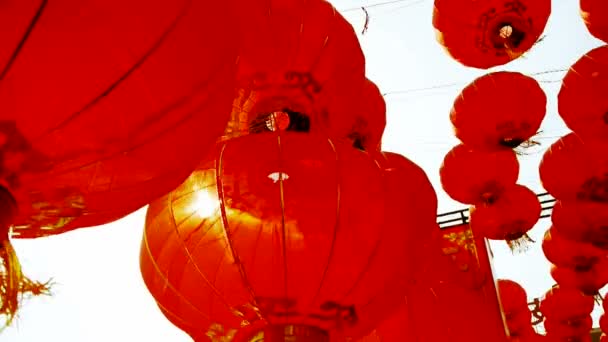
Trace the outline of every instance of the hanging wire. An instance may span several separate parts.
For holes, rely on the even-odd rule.
[[[402,8],[417,4],[425,1],[427,0],[391,0],[389,1],[380,2],[362,6],[348,8],[340,10],[340,12],[349,12],[372,8],[377,7],[381,7],[394,4],[406,2],[411,2],[403,6],[399,7]]]
[[[383,93],[382,96],[396,95],[409,94],[409,93],[422,92],[433,90],[449,88],[457,86],[462,86],[471,82],[456,82],[452,83],[440,84],[432,86],[425,87],[391,91]],[[564,72],[568,71],[568,69],[560,68],[562,69],[554,69],[537,72],[528,74],[532,76],[536,76],[555,73]],[[540,83],[554,83],[561,82],[561,80],[541,80]]]

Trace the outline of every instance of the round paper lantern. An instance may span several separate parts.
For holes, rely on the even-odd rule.
[[[516,59],[529,50],[538,40],[544,30],[551,12],[551,0],[484,0],[471,2],[456,0],[434,0],[433,23],[436,33],[437,40],[454,59],[466,66],[484,69],[504,64]]]
[[[508,150],[495,152],[479,151],[461,144],[454,147],[445,157],[439,172],[442,187],[451,198],[464,204],[476,204],[493,199],[501,195],[505,188],[516,184],[519,174],[519,163],[513,150]]]
[[[564,287],[568,287],[577,289],[589,296],[593,296],[598,294],[598,291],[608,283],[608,256],[604,256],[604,257],[587,269],[582,270],[554,265],[553,264],[550,272],[553,279],[559,284]]]
[[[605,1],[599,0],[580,0],[580,4],[581,16],[584,21],[587,28],[593,36],[606,42],[608,42],[608,5]]]
[[[417,235],[413,231],[420,228],[407,220],[413,216],[410,204],[431,223],[436,217],[436,196],[419,192],[433,187],[420,186],[420,167],[407,167],[402,157],[386,155],[379,161],[345,143],[333,142],[322,136],[286,132],[255,134],[233,139],[219,145],[218,150],[184,183],[171,193],[153,202],[148,210],[141,254],[141,270],[148,288],[170,320],[200,341],[210,340],[206,336],[217,334],[240,341],[256,338],[284,338],[276,335],[290,333],[295,340],[307,341],[303,336],[314,336],[315,341],[324,341],[337,336],[362,336],[397,308],[410,280],[413,258],[408,245]],[[425,203],[420,198],[433,198],[435,202]]]
[[[512,249],[525,243],[526,240],[530,241],[526,234],[536,223],[539,220],[542,208],[540,203],[536,194],[526,187],[521,185],[515,185],[505,190],[502,195],[493,202],[488,202],[470,207],[470,220],[471,228],[476,232],[489,239],[498,240],[505,240]]]
[[[608,90],[608,46],[604,45],[590,51],[573,64],[564,78],[558,96],[558,112],[568,127],[583,138],[608,138],[608,99],[605,95]],[[605,10],[608,18],[608,5]]]
[[[487,74],[476,79],[464,88],[454,102],[450,115],[455,134],[464,144],[472,148],[483,150],[490,150],[511,149],[517,147],[534,136],[538,131],[546,113],[546,95],[535,79],[516,72],[504,72],[500,71]]]
[[[234,101],[232,115],[224,138],[230,138],[269,130],[267,119],[269,113],[276,113],[282,117],[280,124],[313,132],[323,131],[326,135],[329,126],[340,125],[349,129],[356,124],[358,116],[353,114],[359,100],[366,96],[365,59],[353,27],[327,1],[285,0],[260,1],[241,1],[237,13],[241,36],[238,76],[238,94]],[[342,134],[352,133],[347,131]]]
[[[3,7],[0,16],[3,35],[0,51],[0,183],[7,195],[2,198],[2,207],[14,200],[17,208],[12,212],[13,236],[23,238],[53,235],[87,225],[100,225],[128,214],[181,183],[222,133],[228,119],[234,92],[237,55],[236,30],[233,24],[234,1],[211,2],[205,1],[111,1],[80,1],[76,3],[36,1],[24,1]],[[16,300],[20,282],[25,282],[17,264],[10,264],[2,273],[1,282],[8,289],[2,293],[2,303]],[[16,261],[5,244],[3,254],[6,260]],[[75,219],[87,215],[80,225]]]
[[[603,258],[608,254],[603,250],[598,248],[588,243],[572,240],[562,234],[552,226],[545,233],[542,244],[542,248],[545,256],[550,262],[560,267],[570,268],[581,271],[589,270]]]
[[[608,202],[608,152],[608,141],[583,139],[573,132],[557,140],[545,153],[539,167],[541,181],[544,188],[557,199],[564,200],[586,200],[602,202]]]
[[[559,200],[555,202],[551,215],[551,219],[555,230],[573,240],[590,243],[605,250],[608,249],[608,203],[588,201],[577,201],[577,200],[563,201]]]
[[[361,95],[358,99],[351,99],[353,108],[348,118],[330,114],[327,119],[329,123],[329,131],[332,136],[336,138],[342,138],[346,137],[351,141],[353,146],[365,151],[379,151],[383,134],[386,126],[386,105],[383,96],[377,86],[370,80],[366,79]]]

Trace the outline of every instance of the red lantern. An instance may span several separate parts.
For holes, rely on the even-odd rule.
[[[538,40],[544,30],[551,11],[551,0],[486,0],[471,2],[456,0],[434,0],[433,24],[438,41],[453,58],[466,66],[484,69],[504,64],[516,59],[529,50]]]
[[[521,285],[514,281],[506,279],[498,279],[496,283],[503,312],[507,315],[514,314],[521,311],[529,311],[528,305],[527,294],[525,290]]]
[[[500,195],[506,187],[516,184],[519,174],[519,163],[514,152],[510,150],[494,152],[477,151],[461,144],[454,147],[445,157],[439,172],[442,186],[446,193],[455,200],[467,204],[477,204],[491,199]]]
[[[495,201],[476,205],[470,208],[470,222],[472,230],[489,239],[498,240],[506,240],[510,247],[513,248],[525,242],[525,239],[530,240],[526,234],[536,223],[539,219],[542,208],[540,203],[536,194],[526,187],[521,185],[514,185],[506,190]]]
[[[588,200],[602,202],[608,201],[608,152],[608,141],[586,139],[584,142],[576,133],[570,133],[557,141],[546,151],[540,164],[539,171],[542,184],[546,190],[556,198],[562,200]]]
[[[0,205],[6,209],[16,202],[15,212],[5,214],[13,217],[13,236],[24,238],[52,235],[87,225],[100,225],[128,214],[175,187],[187,177],[223,130],[228,119],[233,93],[238,47],[234,42],[237,33],[233,23],[233,2],[143,1],[117,1],[64,3],[21,1],[2,9],[3,38],[0,50],[0,157],[0,183],[4,189]],[[3,303],[16,301],[20,282],[27,283],[17,265],[5,263],[0,287],[8,286],[1,299]],[[10,250],[4,237],[2,256],[14,263],[15,257],[5,253]],[[13,305],[6,311],[0,310],[10,317],[17,305]],[[74,218],[87,216],[79,223]],[[8,278],[16,280],[7,286]]]
[[[356,124],[358,116],[352,114],[356,100],[368,95],[365,91],[365,59],[353,27],[327,1],[283,0],[261,1],[241,1],[238,11],[242,37],[238,75],[239,91],[234,103],[234,108],[225,138],[231,138],[249,133],[257,133],[272,130],[267,120],[270,113],[275,113],[280,116],[280,123],[291,130],[329,133],[328,126],[352,127]]]
[[[558,95],[558,109],[560,115],[568,127],[583,138],[608,138],[608,99],[605,95],[608,90],[608,46],[604,45],[589,52],[572,65],[562,82],[562,86]]]
[[[608,7],[605,1],[599,0],[580,0],[581,17],[584,21],[587,28],[593,36],[606,42],[608,42]]]
[[[352,142],[353,146],[365,151],[379,151],[382,138],[386,125],[386,105],[383,96],[377,86],[370,80],[366,79],[361,95],[358,99],[351,99],[353,106],[348,118],[331,115],[328,116],[330,134],[337,138],[342,138],[346,137]]]
[[[608,204],[600,202],[584,201],[562,201],[558,200],[554,205],[551,218],[555,230],[573,240],[590,243],[602,249],[608,249]]]
[[[560,284],[555,286],[545,294],[545,296],[541,302],[540,310],[544,317],[550,317],[555,320],[567,320],[576,317],[584,317],[590,315],[593,310],[595,304],[593,296],[586,296],[577,289],[565,287]]]
[[[575,241],[568,238],[552,227],[546,231],[542,245],[543,252],[547,259],[552,263],[560,267],[570,268],[579,271],[589,270],[602,259],[606,257],[606,252],[588,243]]]
[[[409,195],[410,189],[433,189],[429,186],[421,186],[419,174],[425,175],[418,167],[404,168],[405,163],[389,155],[378,163],[368,154],[341,143],[331,143],[326,137],[293,133],[276,134],[266,133],[237,138],[220,144],[217,152],[182,185],[173,192],[151,204],[148,211],[141,256],[142,273],[149,289],[165,312],[192,336],[203,336],[221,331],[226,336],[236,336],[236,341],[290,331],[299,336],[313,334],[319,342],[335,335],[362,336],[396,309],[405,292],[410,275],[412,255],[407,245],[417,237],[412,232],[421,226],[409,224],[408,219],[427,212],[425,222],[435,222],[436,212],[432,203],[423,203],[419,198],[437,198],[432,194]],[[416,203],[416,213],[409,207]]]
[[[455,135],[466,145],[474,149],[489,150],[511,149],[519,146],[537,133],[546,114],[546,95],[535,79],[516,72],[493,72],[478,78],[464,88],[456,99],[451,110],[450,119],[454,128]]]
[[[581,270],[553,265],[551,269],[551,276],[557,283],[564,287],[568,287],[577,289],[589,296],[597,295],[598,291],[608,283],[608,255],[602,258],[588,269]]]
[[[583,317],[578,317],[562,321],[549,318],[545,318],[544,325],[548,337],[557,339],[557,341],[583,341],[588,340],[593,324],[592,318],[589,314]]]

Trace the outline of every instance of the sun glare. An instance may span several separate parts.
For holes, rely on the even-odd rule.
[[[213,197],[205,190],[202,190],[198,192],[194,205],[194,209],[198,214],[202,218],[206,218],[210,217],[214,215],[218,212],[220,204],[219,200]]]

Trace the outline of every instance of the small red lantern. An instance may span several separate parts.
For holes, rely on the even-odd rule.
[[[8,225],[13,225],[12,234],[18,238],[47,236],[86,226],[101,225],[126,215],[180,184],[196,166],[222,132],[228,119],[233,96],[238,47],[234,42],[237,36],[233,15],[233,2],[133,1],[87,1],[54,3],[25,1],[2,8],[2,41],[0,45],[0,189],[0,204],[3,208],[2,247],[0,253],[4,266],[0,273],[1,302],[0,314],[6,314],[10,320],[16,309],[20,291],[28,292],[30,280],[24,278],[8,241]]]
[[[358,99],[351,99],[353,107],[348,118],[336,116],[330,114],[327,119],[329,123],[329,131],[332,136],[338,138],[347,138],[352,142],[353,146],[365,151],[380,151],[382,138],[386,125],[386,104],[382,95],[378,87],[370,80],[366,79],[362,92]]]
[[[587,28],[593,36],[608,43],[608,4],[602,0],[580,0],[580,4],[581,16],[584,21]]]
[[[363,336],[398,307],[410,280],[413,258],[408,244],[417,242],[415,230],[436,227],[420,226],[421,222],[435,222],[436,216],[436,198],[430,185],[421,184],[422,169],[396,155],[386,155],[378,161],[344,143],[328,141],[327,137],[278,131],[236,138],[219,145],[218,149],[185,183],[169,194],[151,204],[148,211],[141,253],[141,270],[148,288],[171,320],[194,337],[218,334],[235,337],[236,341],[291,332],[295,336],[314,335],[317,341],[325,341],[336,336]],[[425,215],[411,224],[409,218]],[[426,203],[421,198],[435,199]]]
[[[558,106],[559,114],[569,128],[583,138],[608,138],[608,97],[604,95],[608,90],[608,46],[604,45],[590,51],[571,66],[563,81],[558,96]],[[605,10],[608,12],[608,5]]]
[[[501,195],[505,188],[516,184],[519,174],[519,163],[513,150],[491,152],[474,150],[465,145],[461,144],[454,147],[445,157],[439,173],[442,187],[451,198],[464,204],[477,204],[491,199]]]
[[[565,201],[558,200],[554,205],[551,216],[551,219],[555,230],[573,240],[590,243],[605,250],[608,249],[608,203],[588,201],[579,201],[575,200]]]
[[[583,139],[573,132],[557,140],[545,153],[539,167],[539,171],[542,184],[547,191],[556,198],[562,200],[586,200],[602,202],[608,202],[608,152],[608,141]]]
[[[504,191],[502,195],[491,202],[475,205],[470,208],[470,223],[473,231],[489,239],[498,240],[505,240],[513,250],[518,245],[525,245],[525,241],[531,241],[526,233],[534,226],[539,219],[542,210],[541,205],[536,194],[526,187],[521,185],[513,185]]]
[[[517,147],[528,140],[537,133],[546,113],[546,95],[535,79],[516,72],[493,72],[478,78],[464,88],[454,102],[450,115],[455,134],[464,144],[472,148],[482,150],[490,150],[511,149]]]
[[[565,287],[561,285],[556,285],[544,295],[545,296],[541,302],[540,310],[544,317],[551,317],[551,319],[560,320],[567,320],[576,317],[584,317],[592,313],[595,303],[593,297],[585,295],[578,290],[577,289]]]
[[[529,50],[538,40],[544,30],[551,12],[551,0],[485,0],[472,2],[457,0],[434,0],[433,24],[438,41],[453,58],[466,66],[484,69],[504,64],[516,59]]]
[[[558,320],[550,318],[546,318],[544,322],[544,327],[549,338],[553,338],[558,341],[590,341],[590,333],[593,325],[593,321],[591,315],[586,315],[582,317],[576,317],[566,320]]]
[[[562,234],[556,228],[552,227],[545,232],[542,247],[544,254],[550,262],[560,267],[564,267],[582,271],[588,270],[596,264],[603,258],[605,258],[607,253],[603,250],[596,247],[589,243],[575,241],[570,239]]]
[[[553,279],[559,284],[564,287],[574,288],[579,290],[590,297],[598,294],[598,291],[608,283],[608,256],[605,256],[595,263],[587,269],[582,270],[554,265],[552,265],[550,273]]]
[[[522,311],[529,311],[528,304],[527,294],[525,290],[521,285],[514,281],[506,279],[498,279],[496,283],[500,299],[503,312],[507,315],[516,313]]]
[[[511,336],[521,336],[528,335],[531,329],[533,331],[531,324],[532,315],[528,307],[527,294],[523,287],[516,282],[506,279],[498,279],[496,283],[499,296],[506,323]]]

